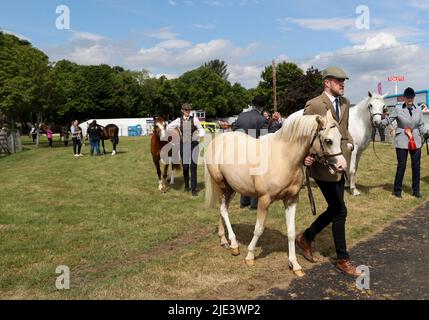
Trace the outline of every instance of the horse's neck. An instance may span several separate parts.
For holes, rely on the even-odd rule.
[[[372,128],[372,126],[370,114],[368,108],[371,99],[367,98],[354,107],[351,111],[351,118],[349,122],[352,126],[356,128],[359,132],[363,132],[365,137],[371,136]]]
[[[356,120],[359,120],[363,122],[369,127],[371,127],[370,116],[370,114],[368,108],[370,102],[370,98],[366,98],[366,99],[362,101],[351,110],[355,109],[353,113],[356,118]]]
[[[282,131],[282,129],[272,135],[272,139],[277,141],[281,141],[280,148],[282,148],[282,153],[287,162],[294,167],[302,168],[304,158],[308,155],[311,147],[311,141],[313,137],[314,131],[315,130],[311,130],[308,135],[305,139],[301,139],[298,141],[290,141],[284,142],[285,135],[288,133]]]

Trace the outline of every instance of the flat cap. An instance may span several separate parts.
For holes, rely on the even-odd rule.
[[[329,77],[340,79],[349,79],[346,73],[341,69],[337,67],[328,67],[322,71],[322,79]]]
[[[192,110],[192,104],[188,103],[184,103],[183,105],[182,103],[181,109],[184,110]]]

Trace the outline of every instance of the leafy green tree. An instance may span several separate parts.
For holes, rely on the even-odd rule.
[[[17,121],[26,120],[28,114],[34,110],[41,112],[43,107],[39,104],[43,102],[42,96],[43,88],[49,71],[48,64],[48,57],[41,51],[33,47],[28,41],[19,39],[15,36],[0,32],[0,111],[4,113],[7,117],[13,131]]]
[[[222,78],[222,79],[227,80],[229,76],[228,71],[227,72],[228,67],[224,60],[222,61],[218,59],[216,59],[208,62],[203,65],[206,68],[208,68],[212,70]]]
[[[289,85],[299,80],[303,76],[304,72],[294,63],[284,62],[280,62],[276,67],[277,93],[277,99],[279,102],[279,99],[287,89]],[[257,92],[266,96],[267,98],[268,110],[271,111],[273,110],[273,69],[271,64],[265,68],[261,75],[261,80],[257,89]]]
[[[317,69],[311,67],[306,71],[305,75],[303,75],[297,80],[291,83],[288,87],[286,91],[284,91],[281,97],[279,107],[280,112],[284,114],[289,115],[294,112],[304,108],[307,101],[321,94],[323,90],[323,85],[321,72]]]

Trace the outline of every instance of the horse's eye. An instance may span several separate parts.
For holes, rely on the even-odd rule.
[[[330,139],[325,139],[325,144],[330,145],[334,144],[332,143],[334,142]]]

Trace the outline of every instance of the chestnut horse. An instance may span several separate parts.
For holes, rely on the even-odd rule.
[[[102,126],[103,131],[101,135],[102,146],[103,148],[103,153],[106,154],[104,140],[111,140],[113,148],[112,155],[113,155],[117,154],[116,147],[119,142],[119,127],[114,124],[109,124],[104,127]]]
[[[154,117],[154,130],[151,139],[151,152],[154,163],[156,167],[158,177],[159,185],[158,189],[162,192],[167,192],[167,182],[168,168],[171,161],[172,169],[170,180],[170,184],[174,184],[174,170],[181,170],[180,159],[180,148],[176,145],[175,147],[173,143],[180,143],[180,134],[178,130],[170,130],[165,134],[169,137],[168,141],[161,141],[161,131],[166,131],[167,123],[163,117],[159,116],[160,117]],[[161,178],[161,160],[163,162],[164,168]],[[162,151],[168,151],[168,154],[165,152]],[[168,157],[164,156],[168,155]]]

